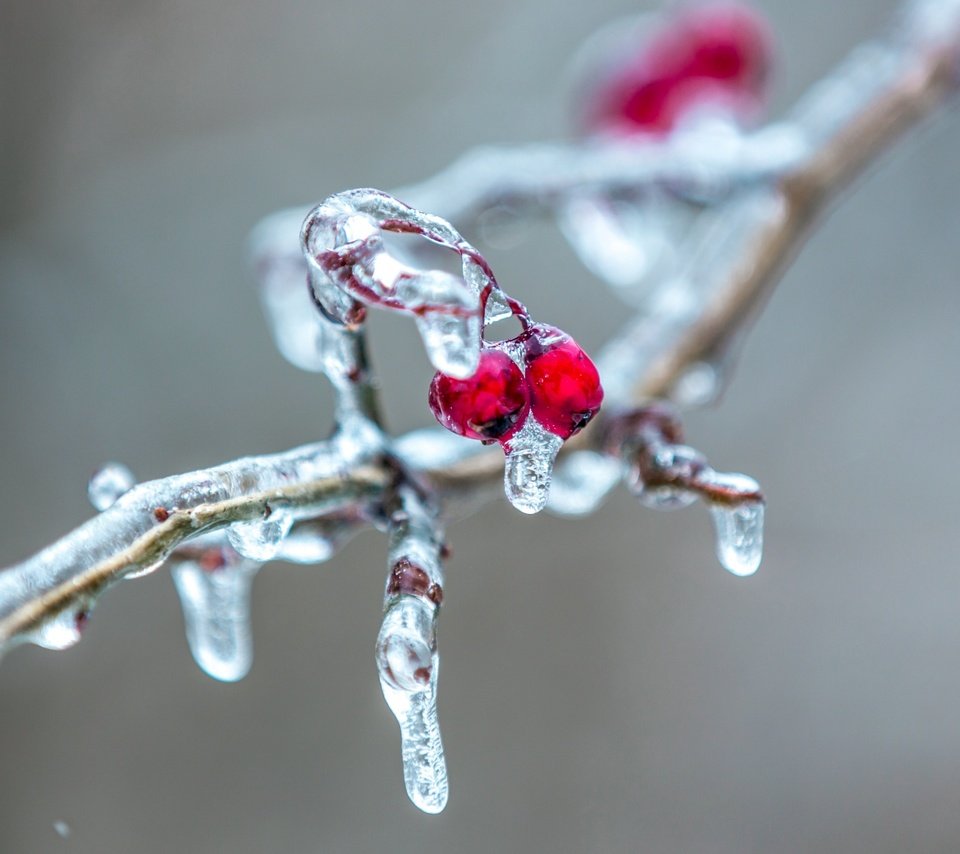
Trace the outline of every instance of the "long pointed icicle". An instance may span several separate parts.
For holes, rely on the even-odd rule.
[[[438,664],[436,637],[436,620],[443,594],[441,557],[443,549],[442,533],[433,515],[410,486],[399,488],[397,507],[390,517],[389,569],[385,593],[385,613],[377,643],[377,661],[383,695],[400,726],[404,780],[410,800],[424,812],[436,814],[443,810],[448,800],[448,779],[438,720],[436,700]]]

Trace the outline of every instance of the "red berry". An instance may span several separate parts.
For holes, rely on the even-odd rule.
[[[485,348],[481,352],[478,369],[471,377],[461,380],[439,372],[434,377],[430,387],[429,404],[438,422],[452,432],[471,438],[486,441],[506,441],[521,427],[529,410],[529,395],[522,372],[506,353],[499,350]]]
[[[772,38],[766,22],[750,8],[731,2],[721,2],[685,10],[651,36],[637,56],[603,81],[589,110],[588,122],[593,129],[659,135],[668,134],[690,109],[707,104],[715,104],[741,119],[755,112],[760,102],[771,61]]]
[[[585,426],[599,410],[603,397],[603,392],[597,370],[592,361],[573,339],[558,330],[548,327],[537,327],[527,345],[527,363],[526,378],[530,388],[532,413],[547,430],[564,439],[569,438]]]

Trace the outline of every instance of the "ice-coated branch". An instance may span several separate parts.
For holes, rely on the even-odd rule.
[[[246,458],[209,469],[140,484],[121,496],[111,507],[34,556],[0,573],[0,645],[27,639],[51,648],[62,648],[76,641],[97,596],[115,581],[142,575],[157,569],[176,548],[189,539],[229,526],[241,546],[262,555],[270,550],[270,540],[300,518],[317,517],[374,499],[389,482],[389,474],[380,466],[349,453],[336,439],[272,456]]]
[[[222,681],[242,678],[252,662],[248,601],[255,572],[270,559],[318,564],[364,527],[386,528],[389,538],[385,612],[375,654],[384,696],[400,724],[404,775],[410,799],[428,813],[442,810],[447,798],[446,772],[436,713],[436,622],[443,590],[444,523],[496,495],[506,475],[506,494],[519,509],[572,515],[592,512],[621,481],[646,505],[667,509],[701,499],[712,510],[720,564],[736,575],[755,572],[762,544],[763,496],[752,478],[717,472],[684,441],[676,412],[654,398],[696,405],[714,397],[722,383],[722,360],[731,340],[756,312],[812,226],[838,193],[902,135],[954,93],[960,80],[960,0],[917,0],[906,5],[886,37],[859,48],[778,123],[750,133],[723,122],[696,123],[664,138],[477,150],[434,178],[391,195],[370,188],[335,194],[312,209],[280,212],[258,226],[251,243],[263,306],[278,348],[295,366],[326,375],[337,394],[333,436],[324,442],[136,485],[128,469],[106,466],[89,486],[99,515],[34,556],[0,573],[0,651],[22,640],[60,649],[76,641],[98,596],[116,581],[149,573],[169,559],[183,606],[190,649],[205,672]],[[601,351],[589,396],[576,378],[533,373],[549,347],[579,365],[576,344],[557,329],[532,322],[522,305],[505,294],[481,253],[457,231],[502,214],[512,218],[553,214],[587,265],[618,288],[638,310]],[[484,386],[477,393],[480,416],[440,422],[461,435],[426,429],[394,439],[383,431],[374,372],[366,356],[365,319],[369,306],[409,315],[417,325],[430,362],[451,382],[478,377],[484,355],[499,359],[487,378],[503,399],[517,393],[509,408]],[[416,235],[461,257],[460,275],[422,268],[418,252],[402,255],[383,239],[388,232]],[[511,315],[521,319],[522,335],[505,343],[485,342],[484,326]],[[538,397],[549,380],[575,419],[563,423]],[[661,241],[679,247],[651,264],[650,223],[667,222]],[[508,457],[487,450],[463,437],[500,442]],[[599,408],[601,379],[608,409],[578,433]]]

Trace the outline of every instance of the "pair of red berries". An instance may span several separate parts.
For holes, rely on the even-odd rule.
[[[667,18],[639,50],[598,81],[586,118],[591,130],[666,135],[692,109],[711,103],[740,120],[750,118],[760,107],[772,59],[772,38],[770,28],[758,12],[738,3],[723,1],[684,9]]]
[[[505,445],[521,429],[531,413],[543,428],[562,439],[567,439],[585,426],[599,410],[603,396],[598,373],[592,361],[573,339],[555,327],[533,324],[516,338],[497,344],[483,344],[478,369],[470,378],[459,379],[437,372],[430,386],[429,404],[439,423],[454,433],[486,443],[497,442]],[[517,354],[524,367],[523,372],[508,350]]]

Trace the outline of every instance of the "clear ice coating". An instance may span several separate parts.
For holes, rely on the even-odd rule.
[[[96,510],[101,511],[108,509],[137,483],[130,469],[121,463],[109,462],[99,469],[91,478],[88,484],[88,499]]]
[[[377,645],[377,659],[382,692],[387,703],[397,720],[401,731],[401,751],[405,786],[411,801],[424,812],[434,814],[443,811],[448,799],[448,778],[438,719],[436,697],[438,663],[433,634],[433,612],[428,604],[416,597],[402,596],[389,609],[384,619]]]
[[[250,623],[250,601],[252,582],[260,564],[245,561],[207,570],[195,561],[185,561],[174,566],[170,572],[181,601],[188,643],[193,657],[201,669],[214,679],[230,683],[242,679],[248,672],[252,662],[252,635]]]
[[[511,438],[505,448],[504,488],[507,499],[516,509],[528,514],[535,514],[547,505],[551,485],[553,466],[563,442],[561,438],[543,428],[531,414],[526,420],[520,431]]]
[[[236,523],[227,528],[227,538],[230,545],[242,556],[254,561],[265,562],[275,557],[293,524],[293,517],[289,514],[275,509],[268,518]]]
[[[684,483],[693,484],[696,478],[696,472],[707,468],[705,458],[701,453],[686,445],[665,444],[653,454],[652,463],[656,471],[662,475],[663,479]],[[640,482],[638,497],[643,506],[659,510],[668,510],[684,508],[695,502],[698,496],[694,489],[673,485],[662,485],[649,486]]]
[[[709,507],[715,528],[717,557],[722,566],[734,575],[741,576],[749,576],[755,573],[759,567],[762,559],[763,543],[763,529],[765,509],[763,501],[745,501],[732,505],[711,503]]]

